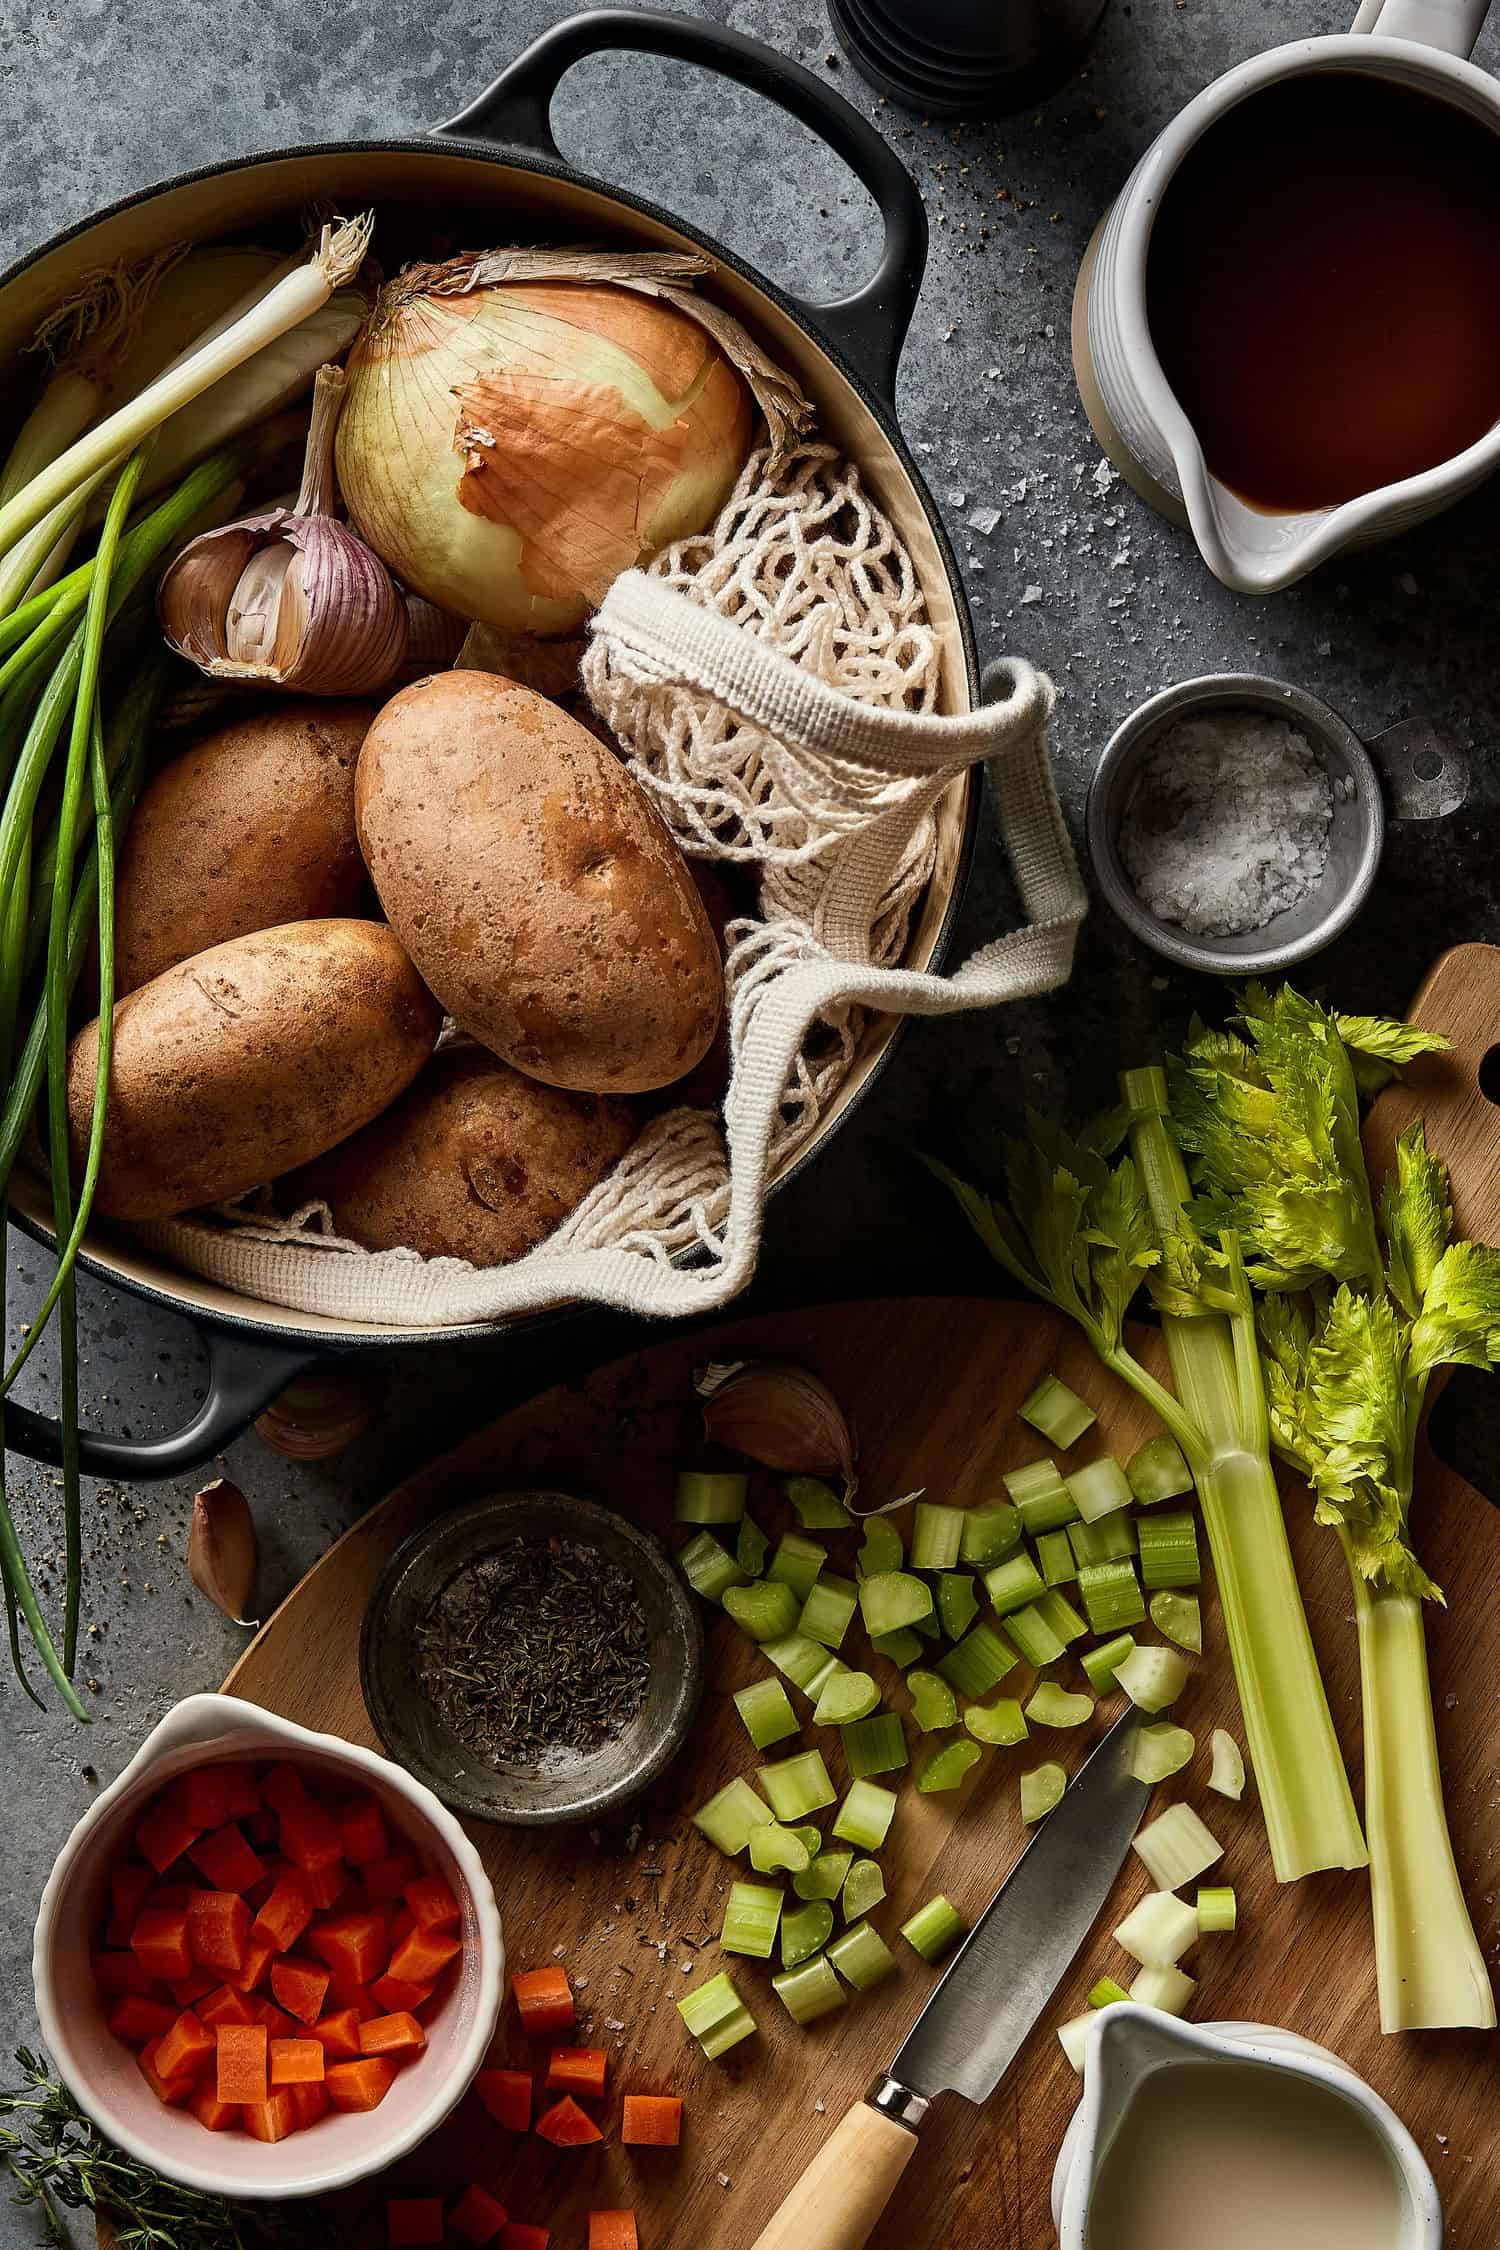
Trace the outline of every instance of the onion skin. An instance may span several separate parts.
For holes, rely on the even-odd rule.
[[[751,413],[746,388],[714,340],[683,311],[608,283],[541,281],[477,287],[455,294],[423,285],[444,278],[444,269],[426,269],[389,285],[347,360],[348,393],[337,436],[338,480],[351,518],[362,536],[409,587],[447,610],[506,631],[552,636],[576,631],[616,577],[678,538],[705,528],[727,498],[750,445]]]

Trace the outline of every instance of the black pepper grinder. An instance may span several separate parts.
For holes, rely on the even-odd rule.
[[[930,117],[987,119],[1023,108],[1054,91],[1066,79],[1094,35],[1106,0],[920,0],[827,0],[834,34],[860,74],[877,90],[901,106]]]

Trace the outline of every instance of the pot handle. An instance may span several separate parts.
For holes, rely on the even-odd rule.
[[[79,1438],[80,1467],[86,1474],[125,1480],[160,1480],[201,1466],[232,1439],[303,1370],[327,1355],[318,1346],[280,1346],[248,1338],[232,1330],[204,1330],[209,1356],[208,1392],[194,1416],[177,1430],[161,1438],[137,1440],[82,1431]],[[61,1429],[54,1419],[7,1401],[4,1417],[5,1449],[56,1467],[61,1461]]]
[[[1460,58],[1469,57],[1483,27],[1491,0],[1361,0],[1351,31],[1385,37],[1404,38]]]
[[[885,234],[880,262],[872,278],[854,294],[824,305],[793,298],[795,309],[886,397],[893,398],[897,366],[927,263],[927,223],[924,207],[910,174],[878,132],[844,99],[803,68],[737,31],[681,14],[613,7],[590,10],[560,22],[536,40],[467,107],[432,131],[451,138],[492,141],[562,161],[549,124],[551,103],[561,79],[572,66],[595,53],[620,50],[655,54],[698,64],[768,97],[817,133],[853,170],[880,209]]]

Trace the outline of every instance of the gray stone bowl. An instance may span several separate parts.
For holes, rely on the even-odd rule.
[[[420,1529],[393,1554],[369,1602],[361,1634],[361,1684],[369,1715],[386,1753],[456,1811],[502,1825],[533,1826],[597,1820],[617,1810],[658,1775],[681,1748],[697,1710],[703,1687],[703,1635],[695,1601],[663,1546],[643,1529],[596,1503],[552,1491],[524,1491],[471,1500]],[[416,1683],[415,1632],[433,1597],[465,1566],[517,1536],[558,1536],[595,1549],[629,1574],[652,1633],[650,1678],[641,1708],[620,1734],[587,1753],[560,1749],[539,1766],[488,1764],[451,1732]]]
[[[1092,779],[1085,813],[1088,849],[1099,887],[1117,915],[1147,947],[1186,967],[1233,978],[1285,970],[1328,945],[1356,915],[1373,885],[1383,844],[1385,816],[1377,773],[1362,743],[1337,713],[1298,687],[1256,674],[1223,674],[1197,678],[1171,687],[1142,704],[1109,739]],[[1327,864],[1320,882],[1306,898],[1254,930],[1231,936],[1195,936],[1149,912],[1133,887],[1119,852],[1119,833],[1142,759],[1163,728],[1192,710],[1248,707],[1294,721],[1321,757],[1335,788]],[[1339,792],[1339,782],[1352,783],[1352,794]]]

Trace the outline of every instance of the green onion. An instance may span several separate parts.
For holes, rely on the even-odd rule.
[[[795,1968],[822,1950],[834,1931],[834,1915],[832,1906],[824,1900],[813,1900],[783,1911],[780,1924],[780,1952],[783,1968]]]
[[[1095,1707],[1092,1697],[1084,1693],[1071,1693],[1053,1681],[1040,1681],[1024,1708],[1024,1715],[1031,1723],[1056,1729],[1069,1729],[1085,1723],[1092,1715]]]
[[[826,1958],[820,1955],[797,1967],[773,1976],[771,1985],[798,2026],[805,2026],[844,2004],[846,1999],[845,1990]]]
[[[855,1991],[864,1992],[874,1987],[896,1969],[895,1957],[870,1922],[862,1921],[842,1934],[827,1947],[827,1959]]]
[[[1128,1769],[1136,1779],[1153,1786],[1181,1770],[1194,1754],[1195,1741],[1190,1731],[1169,1722],[1137,1727],[1132,1740]]]
[[[1162,1591],[1152,1595],[1149,1606],[1151,1620],[1164,1637],[1183,1649],[1195,1654],[1202,1653],[1201,1606],[1195,1597],[1170,1591]]]
[[[821,1577],[808,1594],[803,1604],[798,1629],[802,1635],[836,1651],[841,1645],[858,1603],[859,1591],[853,1582],[829,1572]]]
[[[939,1660],[935,1670],[960,1694],[971,1699],[983,1698],[1012,1670],[1017,1660],[1015,1652],[997,1631],[984,1622],[974,1626],[961,1642]]]
[[[826,1482],[813,1476],[797,1475],[786,1479],[785,1491],[803,1529],[836,1531],[852,1529],[854,1520]]]
[[[936,1961],[954,1942],[965,1934],[967,1926],[963,1918],[944,1895],[938,1894],[915,1911],[900,1927],[900,1934],[919,1956],[930,1964]]]
[[[761,1576],[770,1545],[767,1535],[748,1513],[740,1523],[736,1546],[736,1559],[740,1567],[752,1577]]]
[[[1129,1459],[1125,1472],[1133,1494],[1140,1504],[1148,1506],[1194,1491],[1193,1477],[1182,1450],[1170,1435],[1162,1434],[1144,1443]]]
[[[893,1792],[865,1778],[855,1778],[843,1799],[832,1827],[832,1836],[867,1852],[877,1852],[884,1843],[896,1811],[897,1799]]]
[[[959,1787],[967,1775],[979,1761],[982,1753],[974,1740],[957,1739],[936,1750],[919,1772],[916,1782],[920,1793],[943,1793]]]
[[[1019,1409],[1020,1418],[1027,1422],[1061,1450],[1066,1450],[1094,1424],[1096,1416],[1092,1409],[1056,1376],[1049,1376],[1028,1397]]]
[[[972,1577],[966,1574],[949,1571],[939,1578],[936,1593],[938,1618],[944,1636],[951,1641],[959,1641],[976,1619],[979,1605]]]
[[[920,1668],[908,1673],[906,1683],[912,1694],[912,1714],[920,1732],[933,1732],[956,1724],[958,1716],[957,1701],[951,1686],[936,1673]]]
[[[680,1522],[707,1525],[737,1523],[744,1517],[749,1477],[740,1473],[685,1470],[677,1474],[674,1501],[674,1517]]]
[[[796,1627],[799,1615],[798,1600],[791,1588],[784,1584],[763,1580],[727,1588],[722,1598],[723,1609],[751,1639],[758,1643],[782,1640]]]
[[[1152,2007],[1175,2016],[1182,2014],[1196,1987],[1195,1980],[1179,1968],[1172,1966],[1149,1966],[1141,1969],[1129,1987],[1128,1998],[1140,2005]]]
[[[857,1858],[846,1876],[841,1895],[841,1912],[846,1923],[857,1922],[883,1900],[886,1894],[884,1875],[878,1863],[872,1858]]]
[[[1245,1762],[1238,1745],[1228,1733],[1221,1729],[1214,1729],[1211,1739],[1211,1769],[1208,1786],[1215,1792],[1237,1802],[1242,1797],[1246,1778]]]
[[[841,1728],[841,1741],[849,1773],[855,1777],[903,1769],[909,1762],[903,1728],[899,1716],[889,1712],[881,1712]]]
[[[805,1602],[827,1561],[826,1551],[818,1542],[800,1533],[786,1532],[778,1542],[767,1572],[769,1579],[790,1586],[800,1602]]]
[[[742,1776],[727,1783],[692,1816],[694,1826],[723,1852],[732,1857],[747,1849],[753,1829],[771,1820],[771,1810]]]
[[[1060,1472],[1050,1459],[1044,1459],[1020,1470],[1006,1473],[1003,1478],[1026,1533],[1033,1536],[1061,1528],[1078,1519],[1078,1509]]]
[[[1023,1534],[1019,1515],[1013,1506],[1005,1501],[966,1510],[960,1546],[960,1562],[977,1570],[989,1567],[1019,1546]]]
[[[858,1576],[873,1576],[902,1569],[906,1559],[905,1550],[899,1529],[888,1515],[874,1515],[864,1519],[863,1537],[856,1563]]]
[[[1079,1566],[1078,1587],[1092,1629],[1097,1634],[1109,1634],[1144,1620],[1146,1613],[1144,1597],[1136,1577],[1134,1565],[1127,1557],[1113,1561]]]
[[[1012,1746],[1026,1739],[1028,1734],[1026,1718],[1018,1701],[1010,1698],[999,1698],[991,1705],[972,1703],[965,1709],[964,1726],[976,1741],[992,1746]]]
[[[1036,1612],[1055,1636],[1066,1647],[1085,1637],[1089,1629],[1084,1620],[1061,1592],[1054,1588],[1049,1588],[1034,1605]],[[1013,1629],[1015,1621],[1014,1614],[1010,1621]]]
[[[871,1645],[877,1654],[903,1669],[912,1663],[922,1652],[922,1642],[918,1635],[906,1628],[901,1628],[891,1633],[871,1636]]]
[[[1120,1511],[1105,1517],[1095,1524],[1076,1523],[1068,1527],[1067,1535],[1076,1563],[1082,1568],[1135,1555],[1138,1546],[1135,1521]]]
[[[1125,2002],[1129,1996],[1125,1988],[1112,1978],[1102,1977],[1092,1987],[1088,1996],[1088,2006],[1096,2009]]]
[[[1233,1933],[1237,1926],[1237,1903],[1236,1892],[1232,1886],[1200,1887],[1196,1893],[1196,1912],[1198,1927],[1201,1934]]]
[[[858,1584],[858,1599],[865,1629],[871,1636],[880,1636],[916,1624],[931,1613],[933,1605],[931,1589],[920,1579],[906,1572],[891,1571],[864,1578]]]
[[[964,1524],[964,1511],[956,1507],[919,1501],[914,1510],[909,1564],[913,1570],[948,1571],[958,1562]]]
[[[1148,1966],[1173,1966],[1196,1941],[1199,1933],[1196,1908],[1163,1887],[1144,1896],[1112,1933],[1116,1943],[1138,1963]]]
[[[1077,1513],[1085,1522],[1094,1523],[1130,1504],[1132,1493],[1124,1472],[1112,1455],[1105,1455],[1069,1473],[1067,1489],[1075,1504]]]
[[[1161,1890],[1175,1890],[1193,1880],[1220,1859],[1224,1849],[1193,1810],[1184,1803],[1176,1803],[1137,1833],[1132,1846]]]
[[[879,1703],[879,1692],[872,1677],[865,1671],[846,1670],[825,1685],[819,1696],[813,1715],[814,1723],[820,1726],[847,1726],[856,1721],[867,1719]]]
[[[1190,1511],[1171,1511],[1140,1520],[1137,1529],[1141,1579],[1147,1589],[1197,1585],[1201,1575],[1197,1545],[1195,1519]]]
[[[1118,1665],[1135,1651],[1137,1644],[1129,1633],[1120,1633],[1081,1655],[1080,1662],[1096,1694],[1102,1696],[1112,1691],[1116,1684],[1115,1676]]]
[[[1001,1616],[1032,1601],[1045,1590],[1041,1575],[1029,1553],[1022,1551],[983,1573],[983,1582],[995,1612]]]
[[[752,1829],[749,1840],[749,1854],[751,1867],[760,1874],[781,1871],[795,1873],[804,1872],[814,1856],[796,1829],[772,1821]]]
[[[1035,1542],[1037,1559],[1044,1584],[1049,1588],[1069,1583],[1077,1578],[1077,1564],[1066,1530],[1058,1529],[1040,1535]]]
[[[790,1824],[801,1821],[806,1815],[835,1801],[836,1793],[820,1752],[812,1748],[760,1768],[757,1777],[778,1820]]]
[[[812,1862],[806,1871],[792,1876],[793,1889],[798,1898],[809,1902],[830,1901],[838,1897],[854,1856],[852,1851],[824,1849]]]
[[[1082,2076],[1086,2068],[1089,2049],[1098,2021],[1097,2015],[1090,2013],[1067,2022],[1058,2027],[1057,2037],[1067,2059],[1075,2074]]]
[[[719,1941],[723,1950],[762,1959],[769,1958],[775,1949],[778,1926],[783,1904],[783,1892],[779,1886],[736,1881],[730,1885]]]
[[[1174,1702],[1186,1684],[1189,1670],[1185,1659],[1176,1649],[1138,1647],[1116,1667],[1116,1682],[1139,1708],[1156,1713]]]
[[[718,1603],[729,1589],[745,1584],[748,1574],[738,1561],[707,1531],[703,1531],[682,1549],[677,1558],[680,1567],[694,1590],[706,1600]]]
[[[708,2059],[715,2060],[756,2030],[755,2023],[727,1972],[720,1972],[675,2005],[684,2024]]]
[[[1024,1824],[1033,1824],[1055,1809],[1066,1790],[1067,1778],[1064,1768],[1054,1761],[1047,1761],[1036,1768],[1022,1773],[1019,1786],[1021,1818]]]
[[[778,1680],[765,1678],[735,1692],[733,1701],[755,1749],[764,1749],[798,1731],[799,1723],[784,1689]]]
[[[779,1671],[805,1693],[810,1692],[814,1681],[827,1670],[828,1652],[821,1645],[802,1634],[794,1632],[780,1639],[761,1644],[761,1654]]]

